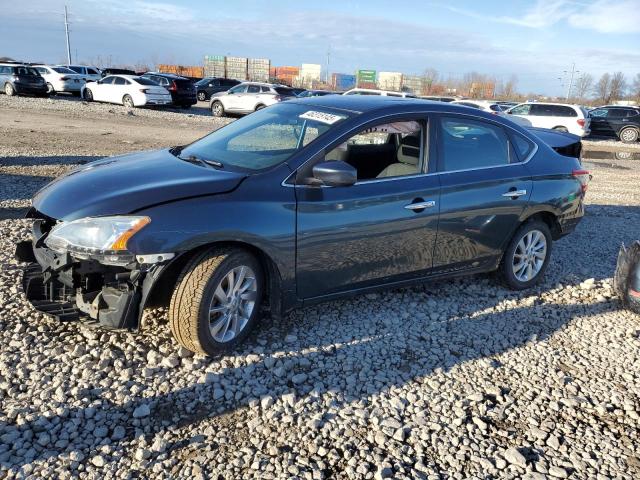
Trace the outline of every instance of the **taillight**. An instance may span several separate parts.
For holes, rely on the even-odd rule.
[[[586,122],[585,123],[585,119],[578,119],[577,122],[580,127],[584,127]]]
[[[572,172],[572,176],[577,179],[580,183],[581,185],[581,189],[583,193],[586,192],[591,176],[589,171],[585,170],[577,169],[579,170],[573,170]]]
[[[61,81],[65,81],[69,80],[69,77],[66,77],[64,76],[60,78]]]
[[[138,90],[141,91],[139,92],[145,93],[150,89],[143,88]]]
[[[275,100],[279,102],[284,100],[284,97],[280,95],[275,95]]]
[[[169,90],[172,91],[177,91],[178,88],[177,85],[176,81],[173,81],[171,86],[167,89]]]

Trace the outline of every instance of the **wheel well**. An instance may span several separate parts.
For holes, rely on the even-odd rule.
[[[256,257],[262,267],[265,278],[265,293],[272,315],[275,316],[281,313],[280,291],[281,281],[281,275],[275,262],[262,250],[252,245],[242,242],[232,241],[228,242],[220,242],[203,245],[181,255],[171,262],[160,275],[154,284],[144,306],[167,307],[180,274],[187,263],[195,256],[207,250],[219,247],[234,247],[247,251]]]
[[[255,107],[256,110],[261,107],[267,107],[262,103],[258,103]]]
[[[544,222],[549,228],[553,239],[556,240],[561,237],[561,228],[557,216],[550,212],[539,212],[524,220],[522,223],[523,224],[529,221],[536,220],[540,220]]]

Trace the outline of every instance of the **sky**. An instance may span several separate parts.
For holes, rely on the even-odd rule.
[[[331,72],[353,73],[356,68],[419,74],[428,68],[434,68],[443,76],[461,77],[465,72],[475,71],[507,81],[512,74],[518,75],[518,91],[557,95],[565,92],[569,72],[574,62],[576,71],[590,73],[596,78],[606,72],[623,71],[629,80],[640,72],[640,0],[515,0],[453,1],[364,0],[280,1],[276,2],[241,0],[30,0],[23,2],[0,0],[2,27],[0,31],[0,55],[27,61],[58,63],[66,61],[63,15],[64,4],[69,5],[71,28],[71,52],[73,61],[111,61],[113,65],[169,63],[201,66],[204,54],[270,58],[273,65],[326,64],[328,51]]]

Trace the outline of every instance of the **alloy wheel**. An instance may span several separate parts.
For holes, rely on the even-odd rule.
[[[223,109],[222,105],[218,102],[212,106],[212,112],[214,116],[222,116]]]
[[[528,282],[537,276],[541,271],[546,259],[547,251],[547,241],[545,236],[540,230],[530,230],[520,240],[515,249],[512,262],[513,273],[517,280],[521,282]]]
[[[638,132],[631,128],[630,128],[623,130],[621,133],[621,137],[622,141],[627,142],[632,142],[636,140],[638,136]]]
[[[200,101],[204,101],[206,100],[206,96],[205,92],[199,92],[198,94],[198,98]]]
[[[250,267],[243,265],[234,268],[227,273],[215,288],[209,308],[209,323],[210,333],[217,342],[224,343],[231,341],[239,335],[248,323],[256,304],[257,296],[257,287],[256,274]]]
[[[13,95],[14,91],[13,92],[13,88],[10,83],[6,83],[5,86],[4,91],[5,89],[5,94],[9,96]]]

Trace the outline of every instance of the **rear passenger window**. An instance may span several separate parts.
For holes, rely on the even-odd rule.
[[[260,87],[255,85],[250,85],[247,90],[247,93],[259,93],[260,91]]]
[[[525,161],[531,153],[535,147],[534,143],[520,134],[515,132],[511,133],[513,145],[518,157],[519,161]],[[518,160],[511,158],[512,163]]]
[[[444,172],[482,168],[505,165],[510,164],[510,148],[508,136],[501,127],[486,122],[448,117],[441,117],[440,121],[439,144],[439,169]]]
[[[92,75],[96,75],[99,73],[96,70],[88,68],[87,71],[87,73]]]
[[[121,77],[116,77],[114,82],[112,82],[116,85],[125,85],[126,83],[125,79]]]
[[[529,115],[531,110],[531,104],[524,104],[517,106],[510,110],[510,113],[517,115]]]

